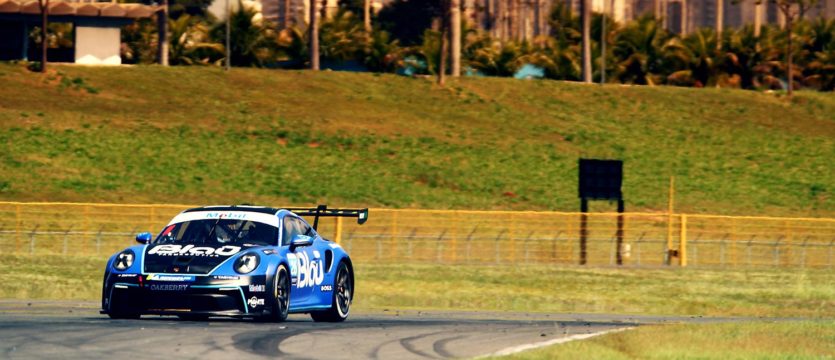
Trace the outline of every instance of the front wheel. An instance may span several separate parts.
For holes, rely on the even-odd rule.
[[[349,268],[345,262],[341,262],[338,268],[333,288],[332,305],[328,310],[312,312],[310,314],[313,320],[317,322],[341,322],[347,319],[353,295],[353,277]]]
[[[273,286],[273,302],[270,313],[271,314],[260,320],[265,320],[275,322],[283,322],[288,318],[290,288],[291,282],[287,268],[283,265],[279,265],[275,274]]]

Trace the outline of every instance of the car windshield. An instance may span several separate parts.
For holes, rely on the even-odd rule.
[[[183,222],[170,225],[164,228],[154,242],[156,244],[197,244],[213,246],[220,246],[233,244],[240,246],[268,246],[277,244],[278,231],[276,227],[263,223],[253,221],[229,219],[204,219]]]

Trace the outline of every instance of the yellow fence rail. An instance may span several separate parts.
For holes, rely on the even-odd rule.
[[[802,267],[831,268],[835,266],[835,219],[731,216],[654,213],[587,213],[587,265],[614,265],[619,251],[626,266],[655,266],[670,263],[684,266],[739,267]],[[348,220],[324,219],[320,224],[320,234],[340,242],[356,262],[396,263],[491,264],[579,264],[580,213],[483,211],[371,209],[368,223],[360,226]],[[144,231],[158,232],[176,213],[193,206],[185,205],[150,205],[0,202],[0,254],[109,255],[132,243],[135,234]],[[624,218],[623,241],[619,249],[616,240],[618,215]],[[668,260],[670,250],[679,256]]]

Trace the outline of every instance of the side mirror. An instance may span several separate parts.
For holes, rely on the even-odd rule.
[[[151,240],[153,235],[149,232],[144,232],[136,235],[136,241],[141,244],[148,244]]]
[[[309,236],[298,234],[297,234],[292,237],[290,246],[290,250],[292,251],[296,248],[300,247],[311,246],[313,243],[313,238]]]

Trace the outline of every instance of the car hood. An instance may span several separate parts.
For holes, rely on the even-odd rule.
[[[219,265],[231,257],[241,252],[244,248],[236,245],[210,246],[188,244],[153,244],[146,247],[144,254],[144,273],[172,273],[195,274],[208,274]]]

